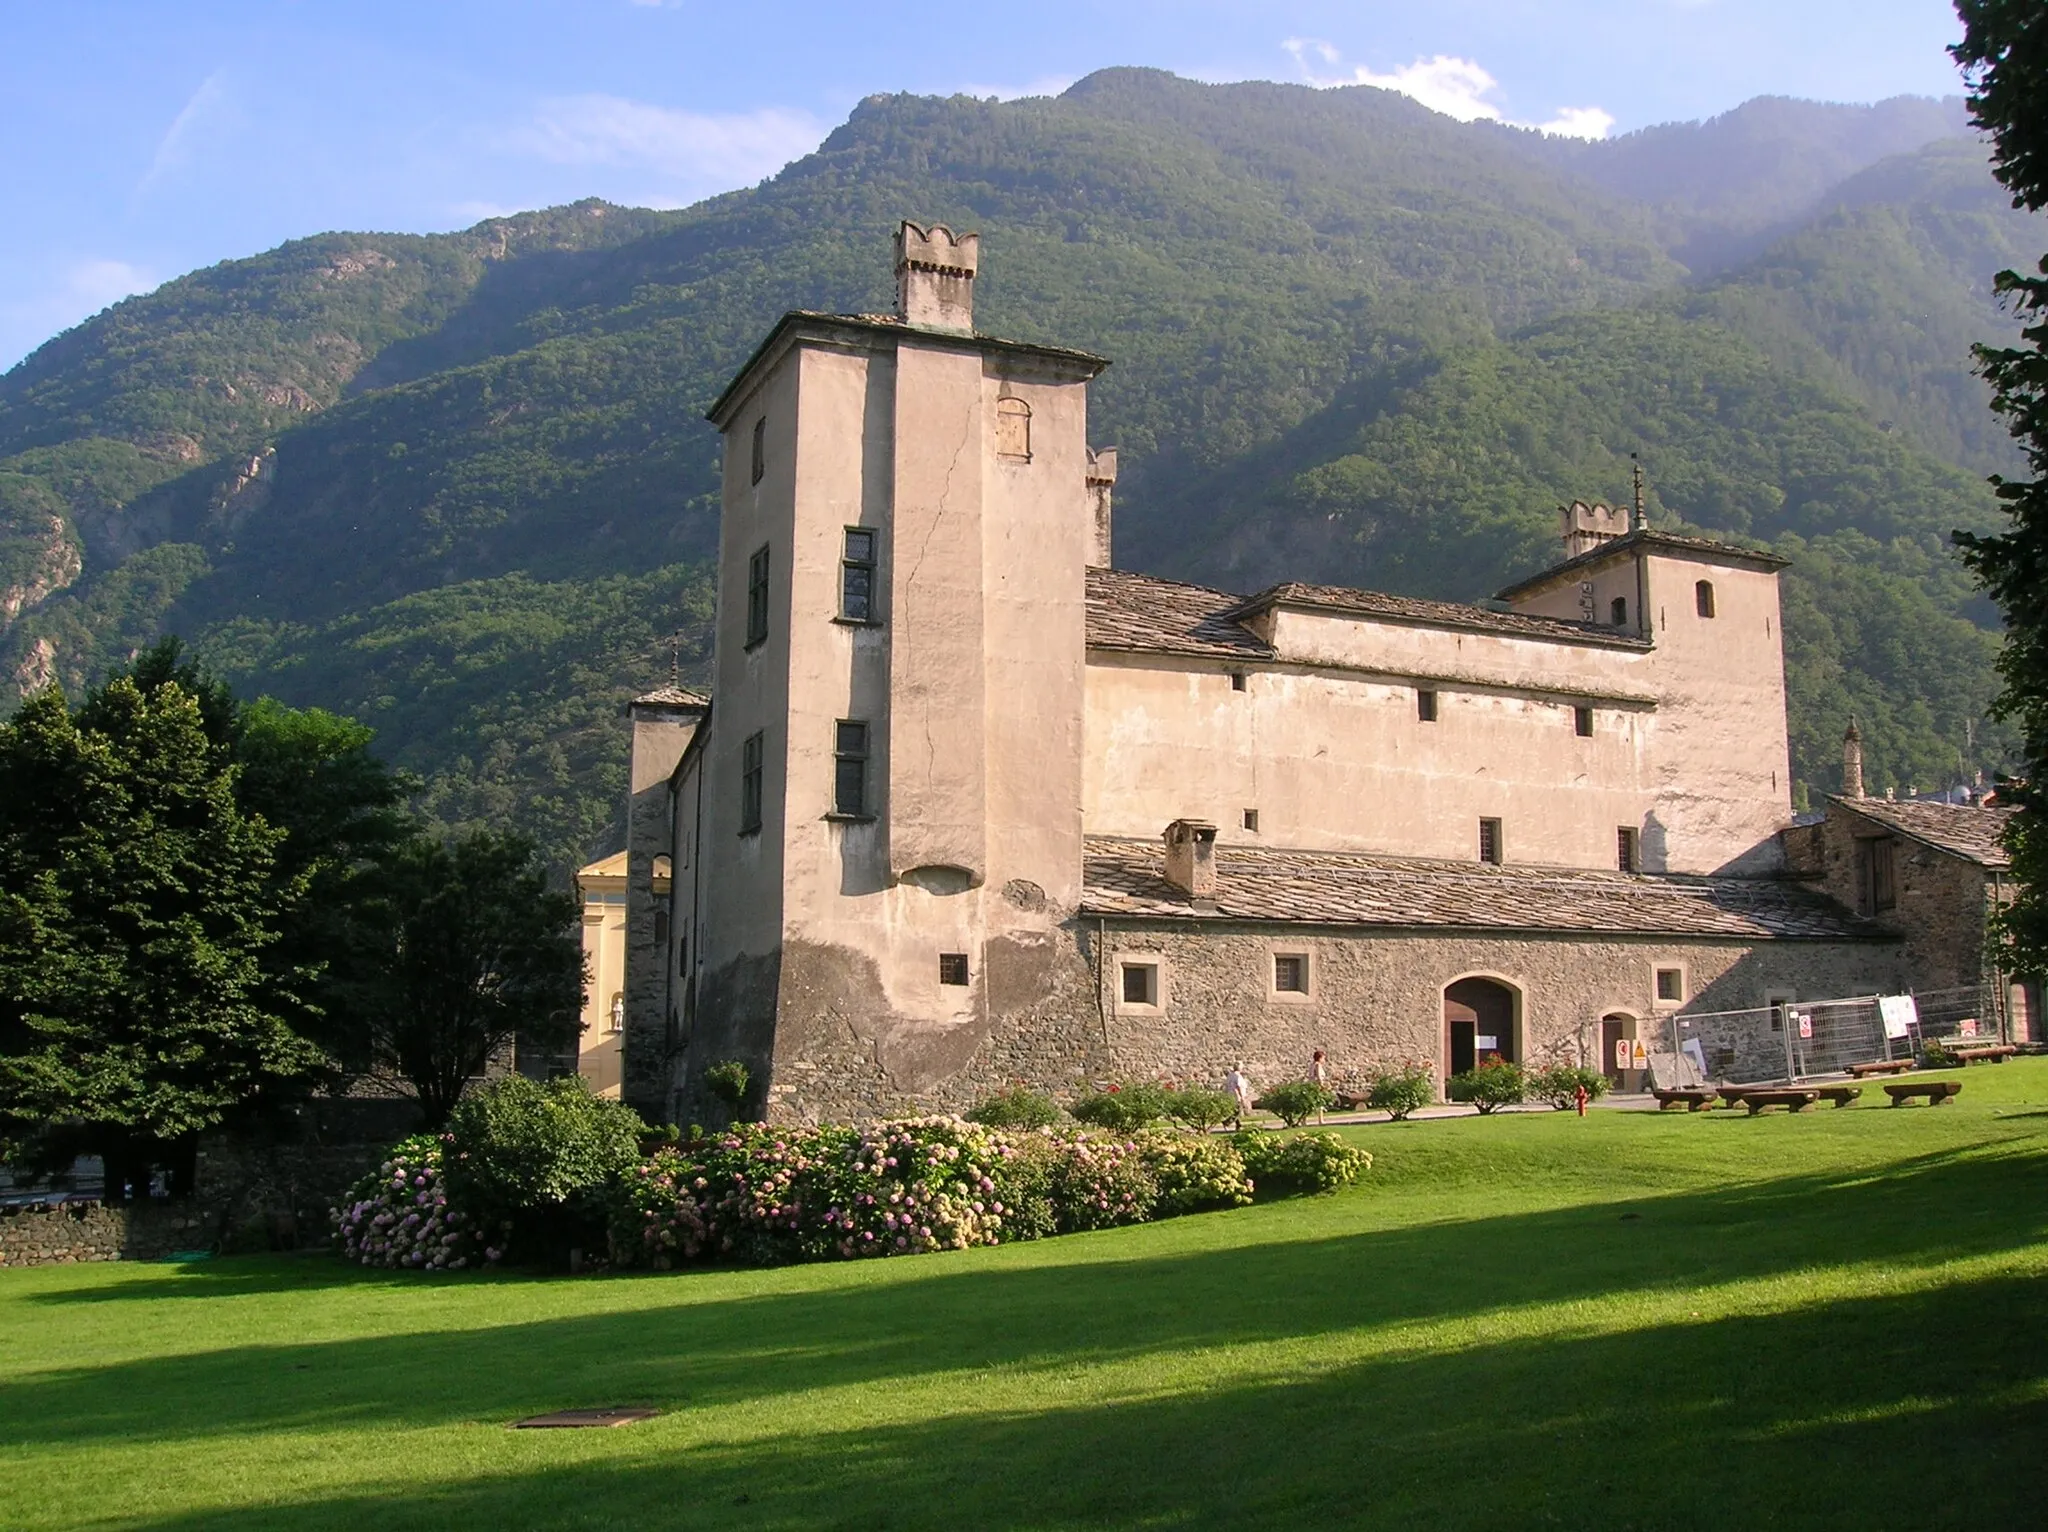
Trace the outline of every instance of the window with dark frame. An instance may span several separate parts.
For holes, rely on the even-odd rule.
[[[741,819],[740,834],[758,833],[762,827],[763,799],[763,771],[765,751],[765,732],[757,731],[742,742]]]
[[[749,566],[745,647],[750,649],[764,642],[768,635],[770,548],[764,545],[751,556]]]
[[[1896,909],[1897,899],[1895,841],[1889,837],[1866,840],[1862,843],[1867,864],[1867,878],[1871,911],[1875,913]]]
[[[1308,958],[1303,954],[1276,954],[1274,958],[1273,982],[1275,992],[1306,995],[1308,991]]]
[[[1625,873],[1636,873],[1640,871],[1639,832],[1635,827],[1623,826],[1617,828],[1617,865],[1619,870]]]
[[[1589,738],[1594,735],[1594,709],[1588,706],[1576,706],[1574,710],[1575,731],[1578,737]]]
[[[1714,618],[1716,614],[1714,588],[1711,582],[1704,580],[1696,582],[1695,590],[1697,615],[1702,618]]]
[[[1243,810],[1242,819],[1243,828],[1248,831],[1256,832],[1259,828],[1259,811],[1255,808],[1248,808]]]
[[[839,720],[835,726],[835,754],[834,813],[844,816],[866,817],[867,813],[867,777],[869,746],[869,725],[861,720]]]
[[[1157,1005],[1158,988],[1157,984],[1158,966],[1151,963],[1123,963],[1121,970],[1123,1003],[1135,1005]]]
[[[876,532],[865,528],[847,528],[844,533],[840,616],[849,621],[867,623],[875,620],[874,599],[876,567]]]
[[[1230,679],[1233,691],[1244,692],[1247,688],[1247,679],[1244,672],[1237,671],[1231,673]]]
[[[1617,596],[1610,602],[1610,612],[1611,624],[1618,627],[1627,625],[1628,619],[1628,605],[1626,597]]]
[[[1418,689],[1416,693],[1417,713],[1419,721],[1432,723],[1438,721],[1438,693],[1432,689]]]
[[[752,428],[751,439],[750,483],[759,484],[765,475],[765,416],[756,420]]]
[[[969,984],[968,956],[963,953],[942,953],[939,957],[939,981],[942,986],[965,986]]]
[[[1670,1002],[1682,1002],[1684,998],[1683,970],[1676,968],[1660,968],[1656,970],[1655,980],[1656,996],[1659,1001]]]
[[[1497,865],[1503,862],[1503,846],[1502,821],[1497,818],[1482,818],[1479,822],[1478,848],[1480,862]]]

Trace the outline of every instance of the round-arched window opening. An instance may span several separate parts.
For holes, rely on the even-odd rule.
[[[1710,581],[1700,580],[1695,585],[1696,609],[1698,617],[1711,619],[1716,616],[1714,587]]]
[[[996,402],[996,446],[999,456],[1028,461],[1030,457],[1031,407],[1021,398],[1005,396]]]

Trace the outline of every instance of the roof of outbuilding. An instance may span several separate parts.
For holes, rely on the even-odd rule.
[[[1881,928],[1798,886],[1765,879],[1654,877],[1584,870],[1504,866],[1393,857],[1369,853],[1287,851],[1237,846],[1217,847],[1217,889],[1212,906],[1200,908],[1165,880],[1163,846],[1149,841],[1090,836],[1087,842],[1082,912],[1097,916],[1415,929],[1429,928],[1593,935],[1835,940],[1884,938]]]
[[[1788,567],[1791,561],[1778,554],[1699,537],[1645,528],[1630,531],[1559,564],[1545,568],[1500,590],[1497,594],[1503,599],[1577,574],[1583,570],[1617,556],[1646,548],[1699,557],[1709,561],[1772,572]]]
[[[1830,796],[1830,805],[1838,804],[1878,824],[1944,852],[1992,870],[2007,870],[2011,863],[2001,837],[2017,810],[2006,807]]]
[[[1241,603],[1240,597],[1211,589],[1118,570],[1091,567],[1087,573],[1087,646],[1093,649],[1246,657],[1272,657],[1273,648],[1226,614]]]
[[[1518,612],[1503,612],[1475,605],[1410,598],[1369,591],[1300,582],[1289,582],[1273,586],[1241,602],[1230,615],[1239,619],[1278,606],[1305,607],[1380,618],[1416,625],[1493,632],[1511,636],[1639,649],[1651,647],[1646,639],[1611,628]]]

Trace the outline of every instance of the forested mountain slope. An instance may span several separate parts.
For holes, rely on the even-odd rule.
[[[2001,736],[1979,724],[1996,636],[1944,548],[1952,527],[1987,525],[1993,503],[1972,470],[2003,461],[1995,432],[1974,417],[1966,345],[2003,322],[1988,300],[1989,273],[2042,226],[2002,208],[1971,140],[1928,141],[1955,123],[1951,103],[1844,108],[1761,102],[1740,125],[1751,174],[1780,180],[1773,242],[1704,284],[1677,257],[1715,227],[1756,232],[1753,207],[1715,223],[1728,186],[1696,185],[1682,211],[1635,196],[1627,139],[1608,160],[1443,118],[1380,90],[1200,85],[1150,71],[1111,70],[1038,101],[871,97],[818,150],[767,183],[670,214],[582,204],[441,236],[328,235],[194,275],[88,321],[0,382],[0,644],[19,684],[85,678],[160,630],[186,633],[242,683],[361,714],[445,816],[520,820],[566,860],[603,843],[621,781],[623,696],[705,661],[717,470],[703,407],[778,312],[791,307],[873,310],[888,303],[888,233],[899,216],[947,220],[985,234],[977,318],[988,331],[1087,347],[1116,359],[1094,391],[1093,439],[1120,445],[1119,562],[1244,586],[1285,575],[1470,599],[1549,556],[1559,500],[1625,492],[1629,451],[1644,454],[1661,519],[1783,545],[1800,560],[1787,587],[1798,773],[1824,787],[1846,712],[1862,716],[1879,785],[1998,763]],[[1726,120],[1657,130],[1659,155],[1706,163]]]

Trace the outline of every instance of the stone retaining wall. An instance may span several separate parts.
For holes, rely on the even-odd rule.
[[[128,1207],[81,1201],[62,1204],[0,1207],[0,1268],[99,1261],[157,1259],[180,1250],[212,1248],[212,1229],[200,1209],[192,1205],[151,1204]]]

